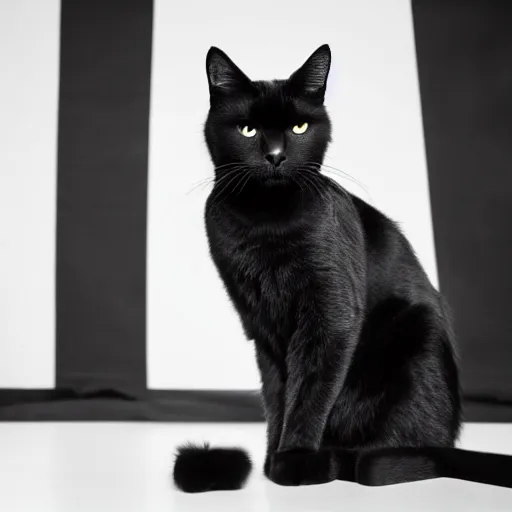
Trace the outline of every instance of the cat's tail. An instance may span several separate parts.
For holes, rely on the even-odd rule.
[[[434,447],[414,448],[385,448],[372,450],[361,454],[358,458],[356,469],[356,481],[361,484],[374,486],[385,485],[442,477],[452,478],[498,486],[512,488],[512,456],[464,450],[453,448]]]
[[[207,444],[200,446],[189,444],[178,448],[174,468],[173,476],[176,486],[182,491],[191,493],[218,490],[234,490],[241,489],[245,484],[252,469],[252,463],[246,451],[240,448],[212,448]]]
[[[346,450],[334,450],[337,456],[339,468],[338,479],[355,481],[360,484],[371,486],[381,486],[444,477],[504,487],[512,488],[512,456],[441,447],[404,447],[402,448],[382,448],[359,452],[356,461],[351,453]],[[174,482],[180,490],[191,493],[218,490],[237,490],[244,486],[252,469],[252,463],[246,451],[240,448],[212,448],[207,444],[199,446],[189,444],[178,448],[174,469]]]

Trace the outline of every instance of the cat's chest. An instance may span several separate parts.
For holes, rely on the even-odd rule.
[[[238,245],[232,254],[232,269],[239,287],[248,295],[257,295],[261,301],[271,301],[277,297],[281,300],[293,294],[303,279],[306,269],[306,252],[303,244],[279,242],[269,242],[243,243]]]
[[[279,336],[287,336],[294,328],[295,311],[298,298],[304,291],[307,284],[307,261],[305,244],[294,241],[294,243],[284,241],[256,242],[239,244],[232,254],[230,273],[237,291],[242,313],[248,322],[260,329]]]

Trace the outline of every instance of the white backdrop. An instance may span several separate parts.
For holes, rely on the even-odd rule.
[[[3,0],[0,10],[0,305],[0,387],[17,387],[53,388],[55,381],[55,285],[57,116],[58,110],[60,0]]]
[[[148,386],[157,389],[187,388],[248,389],[259,386],[252,345],[245,338],[208,253],[203,223],[203,207],[210,187],[190,191],[197,182],[213,174],[201,129],[208,109],[208,91],[205,73],[205,54],[211,45],[222,47],[247,74],[255,79],[288,77],[320,44],[329,43],[334,57],[325,101],[334,123],[334,140],[325,163],[347,172],[364,185],[364,189],[347,180],[335,179],[400,222],[436,286],[437,282],[411,12],[409,0],[319,0],[315,2],[316,18],[310,6],[289,0],[260,0],[256,9],[234,0],[176,2],[156,0],[154,17],[149,170],[147,301],[147,348]],[[0,387],[52,388],[55,383],[55,280],[56,174],[60,0],[11,0],[2,3],[0,19],[0,113]]]
[[[400,223],[436,287],[437,281],[422,127],[411,8],[408,0],[317,0],[314,5],[288,0],[260,0],[254,8],[235,0],[173,2],[157,0],[155,8],[151,102],[148,233],[148,384],[150,388],[243,389],[257,388],[259,382],[251,344],[245,341],[242,330],[209,257],[203,223],[203,207],[210,187],[188,193],[195,183],[212,174],[212,168],[203,142],[202,129],[208,106],[208,91],[205,73],[205,55],[211,45],[220,46],[252,79],[284,78],[297,68],[321,43],[331,44],[333,63],[325,101],[332,118],[334,143],[325,162],[350,174],[365,186],[366,191],[349,181],[338,179],[346,188],[372,203]]]

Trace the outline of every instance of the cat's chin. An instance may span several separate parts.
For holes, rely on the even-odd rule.
[[[291,181],[288,177],[284,176],[277,175],[277,176],[266,177],[262,179],[262,183],[267,186],[272,186],[285,185],[291,183]]]
[[[261,184],[266,187],[275,187],[291,185],[294,183],[288,174],[282,173],[273,172],[271,173],[263,173],[258,177]]]

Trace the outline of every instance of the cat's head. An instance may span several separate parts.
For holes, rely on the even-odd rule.
[[[331,137],[330,121],[324,105],[324,99],[331,58],[329,46],[324,44],[314,52],[298,70],[285,80],[263,81],[251,81],[225,53],[213,46],[207,54],[206,65],[210,96],[210,108],[204,129],[207,145],[218,176],[229,173],[250,174],[250,178],[269,185],[294,181],[294,174],[316,172],[322,162]]]

